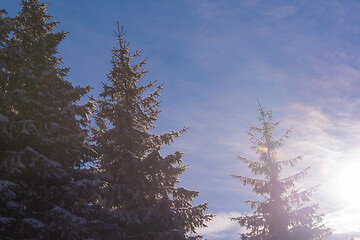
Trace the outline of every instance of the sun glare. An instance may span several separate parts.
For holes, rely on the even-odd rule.
[[[359,201],[360,203],[360,188],[359,184],[360,180],[360,163],[355,163],[351,164],[348,164],[340,169],[339,168],[339,173],[337,181],[337,194],[339,194],[339,198],[346,203],[346,207],[353,209],[355,209],[360,208]]]

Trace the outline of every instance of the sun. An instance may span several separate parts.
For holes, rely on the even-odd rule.
[[[358,162],[348,163],[339,169],[338,179],[336,179],[337,184],[337,193],[341,199],[346,204],[345,206],[350,209],[355,209],[360,208],[359,204],[360,200],[360,185],[359,187],[360,179],[360,161]]]

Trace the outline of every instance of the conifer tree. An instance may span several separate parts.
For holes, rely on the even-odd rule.
[[[237,175],[233,175],[234,178],[239,180],[245,185],[250,185],[254,193],[261,195],[264,201],[243,201],[247,204],[250,204],[251,208],[255,209],[252,215],[231,218],[247,229],[247,232],[241,234],[241,239],[246,240],[319,240],[331,235],[332,230],[324,226],[323,221],[323,216],[317,213],[319,208],[317,204],[310,204],[310,197],[315,188],[303,190],[296,187],[295,183],[303,177],[309,169],[309,167],[291,176],[283,177],[283,168],[289,166],[293,167],[301,158],[301,156],[288,160],[279,160],[276,155],[276,150],[284,144],[284,140],[288,137],[290,130],[287,130],[281,138],[277,139],[273,136],[273,132],[280,122],[274,122],[271,109],[266,111],[259,103],[260,121],[260,126],[256,126],[250,127],[248,131],[249,139],[253,148],[259,156],[259,161],[252,161],[240,156],[239,159],[251,170],[254,175],[263,176],[259,179],[251,178]]]
[[[4,17],[5,10],[1,10],[0,25],[0,143],[0,239],[83,239],[89,237],[96,237],[96,233],[92,230],[99,226],[108,226],[103,222],[89,217],[96,218],[89,199],[85,192],[81,189],[81,185],[86,185],[86,171],[81,169],[86,162],[90,160],[91,152],[85,141],[86,133],[83,128],[88,123],[89,104],[80,106],[75,103],[89,91],[89,87],[74,87],[65,78],[69,69],[65,67],[60,67],[61,58],[57,56],[57,46],[66,36],[65,32],[52,32],[58,23],[51,21],[52,16],[47,13],[45,4],[35,0],[21,1],[22,9],[14,18]]]
[[[140,56],[140,52],[130,53],[128,43],[124,38],[125,32],[118,27],[118,31],[113,32],[118,44],[112,49],[111,72],[107,75],[108,81],[103,86],[103,90],[98,101],[98,107],[95,117],[98,128],[93,130],[99,156],[100,178],[106,182],[98,195],[102,198],[97,201],[106,209],[117,216],[117,223],[122,226],[124,239],[174,239],[193,239],[201,237],[189,237],[195,232],[195,228],[205,226],[205,222],[211,219],[211,215],[204,215],[209,203],[192,206],[191,201],[198,196],[198,192],[175,186],[179,183],[179,176],[187,169],[182,160],[183,153],[176,152],[165,157],[161,156],[160,151],[164,145],[168,145],[187,129],[172,131],[159,135],[152,133],[159,113],[159,98],[162,84],[156,86],[156,82],[143,83],[146,72],[143,68],[147,60],[133,61]]]

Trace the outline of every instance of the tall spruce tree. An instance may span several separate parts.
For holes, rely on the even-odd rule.
[[[165,157],[161,156],[160,151],[164,145],[168,145],[187,129],[172,131],[159,135],[151,133],[160,111],[158,98],[163,85],[156,85],[156,82],[142,83],[146,71],[142,68],[146,63],[146,59],[134,63],[134,59],[139,56],[141,52],[130,53],[127,41],[124,38],[125,32],[119,28],[113,33],[117,40],[117,45],[111,51],[113,55],[111,60],[112,68],[108,76],[108,81],[103,86],[103,90],[98,101],[98,108],[95,117],[98,128],[93,130],[99,156],[100,177],[105,183],[99,194],[99,203],[118,217],[117,222],[123,228],[123,239],[156,239],[160,240],[197,239],[201,237],[191,237],[195,232],[195,228],[205,226],[205,222],[211,220],[211,215],[204,214],[208,207],[208,203],[193,206],[191,202],[200,192],[188,190],[182,187],[175,187],[179,182],[179,176],[187,169],[182,160],[183,153],[176,152]]]
[[[247,165],[254,175],[262,176],[261,180],[237,175],[233,175],[234,178],[240,180],[245,185],[250,185],[255,193],[261,195],[265,201],[243,201],[247,204],[250,204],[251,208],[255,210],[252,215],[248,215],[239,217],[231,218],[242,226],[246,228],[247,232],[241,234],[241,239],[246,240],[315,240],[322,239],[332,234],[331,229],[325,227],[323,223],[323,216],[317,213],[318,208],[318,204],[310,204],[310,197],[315,188],[301,190],[295,186],[295,183],[305,175],[309,168],[307,168],[291,176],[286,177],[282,176],[283,168],[287,166],[293,167],[301,158],[301,156],[288,160],[282,161],[277,159],[276,154],[276,150],[284,144],[284,140],[288,137],[290,130],[287,130],[281,138],[277,139],[273,136],[273,132],[280,122],[274,122],[271,109],[266,111],[259,103],[260,121],[260,126],[254,126],[249,128],[248,135],[253,148],[259,156],[259,161],[251,161],[243,157],[238,157],[243,163]]]
[[[88,105],[77,106],[76,102],[89,91],[89,87],[73,87],[65,78],[69,68],[60,68],[61,58],[57,56],[57,46],[66,36],[65,32],[52,32],[58,23],[49,20],[53,17],[46,12],[46,4],[33,0],[26,1],[21,0],[22,10],[13,18],[2,16],[6,11],[1,10],[0,23],[0,151],[0,239],[83,239],[97,236],[96,229],[101,227],[108,228],[112,226],[95,219],[98,211],[89,204],[91,200],[82,189],[81,185],[86,185],[86,170],[82,168],[86,162],[90,160],[90,147],[85,143],[86,133],[83,129],[86,125],[89,112]]]

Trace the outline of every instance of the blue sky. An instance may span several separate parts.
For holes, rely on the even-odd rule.
[[[360,2],[350,0],[306,1],[232,1],[228,0],[220,1],[185,0],[181,1],[126,1],[57,0],[50,2],[48,10],[60,24],[58,29],[70,32],[62,43],[59,50],[66,66],[72,68],[67,79],[75,85],[91,85],[94,97],[98,94],[110,68],[110,49],[115,43],[112,33],[117,21],[126,28],[131,50],[144,49],[143,56],[149,58],[147,80],[165,81],[157,132],[186,127],[191,128],[173,146],[164,149],[164,153],[180,150],[185,153],[184,161],[189,165],[188,171],[182,176],[182,186],[201,192],[195,203],[210,201],[210,212],[218,215],[207,229],[198,230],[209,240],[221,240],[238,239],[239,226],[227,220],[227,216],[238,216],[250,211],[241,201],[256,198],[250,190],[231,178],[231,174],[248,174],[247,170],[235,157],[241,155],[254,159],[246,133],[248,126],[257,124],[257,97],[266,107],[272,107],[276,118],[282,122],[281,129],[293,128],[292,136],[278,154],[285,159],[302,154],[304,159],[297,169],[308,166],[313,167],[302,183],[304,187],[321,184],[312,199],[320,204],[322,212],[326,214],[325,221],[336,231],[332,239],[346,239],[353,235],[360,236],[360,194],[358,189],[360,165],[359,151],[360,135],[360,14]],[[3,0],[1,6],[12,15],[20,8],[19,1]]]

